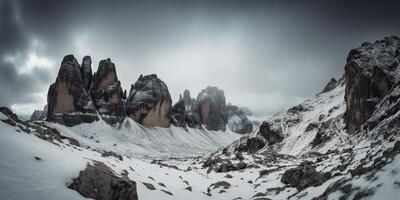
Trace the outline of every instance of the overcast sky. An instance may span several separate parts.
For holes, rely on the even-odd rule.
[[[400,35],[400,4],[395,1],[281,1],[85,1],[14,1],[0,0],[0,105],[12,107],[18,114],[25,115],[29,114],[35,109],[40,109],[45,105],[48,86],[55,80],[63,55],[74,54],[80,62],[84,55],[90,55],[93,61],[92,70],[97,71],[98,63],[101,59],[110,58],[116,65],[118,77],[121,81],[124,89],[129,89],[130,85],[136,81],[140,74],[156,73],[168,86],[174,103],[186,87],[195,98],[199,91],[209,85],[217,86],[225,91],[227,101],[240,106],[246,106],[258,114],[268,115],[293,105],[319,92],[331,77],[339,77],[343,74],[346,57],[350,49],[358,46],[365,41],[374,41],[390,35]]]

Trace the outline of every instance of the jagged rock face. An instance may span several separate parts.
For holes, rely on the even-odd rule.
[[[224,92],[216,87],[209,87],[201,91],[197,97],[199,112],[201,121],[205,126],[208,130],[212,130],[216,131],[221,130],[225,131],[226,129],[227,120],[226,103],[225,99]]]
[[[260,134],[265,138],[269,145],[272,145],[280,142],[283,140],[283,136],[281,135],[279,131],[272,129],[270,124],[269,123],[265,121],[260,127],[259,130]]]
[[[92,101],[83,84],[81,69],[77,61],[73,55],[66,55],[63,60],[55,83],[50,86],[48,93],[48,107],[47,120],[56,122],[71,126],[82,123],[90,123],[97,119],[96,110]]]
[[[92,86],[90,90],[91,96],[99,113],[102,117],[102,119],[111,124],[123,121],[126,115],[125,106],[123,99],[124,97],[120,82],[117,77],[116,70],[114,63],[109,59],[104,60],[100,61],[98,69],[94,76]]]
[[[394,36],[372,43],[363,43],[359,48],[351,50],[348,56],[345,68],[345,79],[346,85],[345,98],[347,107],[345,117],[346,128],[349,133],[355,133],[362,123],[363,124],[369,118],[374,111],[376,106],[398,81],[399,78],[398,73],[398,61],[400,57],[400,45],[399,38]]]
[[[172,118],[171,122],[174,126],[178,126],[181,127],[186,128],[187,124],[186,120],[185,103],[183,100],[179,100],[172,108],[171,111],[171,118]]]
[[[83,85],[86,91],[89,91],[92,81],[92,74],[91,63],[92,65],[91,57],[89,56],[85,56],[82,61],[81,72],[82,73]]]
[[[228,104],[226,108],[227,109],[228,121],[228,128],[234,132],[238,133],[243,134],[251,133],[253,129],[253,125],[251,121],[248,119],[246,114],[245,111],[238,107],[230,104]]]
[[[337,87],[339,84],[339,80],[338,82],[335,78],[331,78],[330,80],[321,92],[321,93],[319,94],[328,92],[330,91]]]
[[[38,120],[44,120],[46,118],[48,110],[48,106],[46,104],[43,109],[44,110],[34,110],[34,111],[31,116],[30,119],[31,121]]]
[[[68,186],[68,188],[75,190],[83,196],[87,198],[100,199],[115,199],[136,200],[138,199],[136,186],[135,182],[128,179],[127,174],[123,174],[122,177],[119,177],[114,174],[111,169],[101,162],[95,162],[94,165],[88,165],[85,170],[81,171],[78,177],[74,179]]]
[[[308,163],[303,163],[298,166],[298,167],[291,169],[286,170],[282,176],[281,178],[281,182],[290,185],[291,187],[295,187],[300,191],[308,187],[313,186],[318,186],[325,182],[327,179],[324,175],[319,172],[316,171],[314,166],[313,166]]]
[[[126,101],[126,111],[128,116],[137,122],[147,127],[153,127],[157,126],[162,127],[170,127],[170,113],[172,100],[167,87],[165,83],[161,80],[154,74],[150,75],[144,76],[141,75],[134,85],[131,86],[131,90],[129,96]]]
[[[179,100],[174,106],[173,105],[171,112],[173,125],[178,126],[185,128],[188,126],[188,127],[193,128],[201,128],[201,121],[199,111],[197,104],[197,102],[195,99],[191,98],[189,90],[185,89],[183,93],[183,98],[181,94]]]

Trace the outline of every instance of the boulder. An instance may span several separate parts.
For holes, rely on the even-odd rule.
[[[300,191],[308,187],[313,186],[318,186],[325,182],[328,179],[321,173],[316,171],[314,166],[308,163],[303,163],[298,166],[298,167],[286,170],[282,176],[281,178],[281,182],[285,184],[287,184],[291,187],[296,187],[298,191]]]
[[[123,91],[121,87],[121,84],[117,77],[116,69],[114,63],[113,64],[109,58],[104,60],[100,61],[98,69],[93,78],[93,82],[90,91],[91,96],[98,111],[103,120],[110,124],[113,124],[117,122],[122,122],[125,118],[126,115],[125,106],[123,99]]]
[[[399,76],[396,76],[396,72],[399,64],[398,61],[400,57],[399,51],[400,47],[400,39],[394,36],[390,36],[374,43],[364,43],[359,47],[350,51],[347,59],[347,63],[345,67],[345,79],[346,87],[345,91],[346,111],[344,118],[347,131],[351,134],[356,133],[360,126],[362,124],[367,120],[375,110],[377,105],[381,100],[392,88],[399,80]]]
[[[273,145],[274,144],[279,143],[283,140],[283,136],[281,135],[279,131],[272,129],[270,123],[266,121],[260,126],[259,131],[260,135],[264,137],[269,145]]]
[[[150,75],[144,76],[141,75],[134,85],[131,86],[130,93],[126,101],[126,111],[128,116],[137,122],[141,124],[146,127],[170,127],[170,113],[172,100],[170,95],[166,84],[154,74]]]
[[[111,169],[101,162],[96,162],[92,165],[87,165],[86,169],[80,172],[78,177],[73,179],[72,183],[70,183],[67,187],[80,193],[83,197],[95,199],[99,200],[114,199],[137,200],[138,198],[136,184],[135,182],[128,179],[127,174],[124,174],[120,177],[116,176]]]
[[[215,131],[221,130],[225,131],[227,122],[226,102],[225,100],[224,91],[219,89],[216,87],[212,87],[208,86],[208,87],[204,89],[198,94],[197,99],[200,117],[202,124],[204,124],[207,129]]]
[[[237,133],[244,134],[251,133],[253,129],[253,125],[251,121],[247,118],[247,115],[245,111],[240,108],[229,103],[226,107],[228,119],[228,128],[232,131]]]
[[[71,126],[81,123],[89,123],[98,119],[96,110],[92,101],[89,95],[85,89],[83,83],[82,75],[80,66],[73,55],[66,55],[63,60],[55,83],[54,83],[49,87],[47,103],[48,107],[47,120]]]

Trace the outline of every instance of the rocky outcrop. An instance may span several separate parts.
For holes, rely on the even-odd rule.
[[[34,111],[31,116],[30,119],[30,121],[40,120],[44,120],[46,118],[48,110],[48,106],[46,104],[43,109],[44,110],[34,110]]]
[[[260,135],[264,137],[269,145],[272,145],[280,142],[283,140],[283,136],[281,135],[280,131],[273,129],[269,123],[270,122],[265,121],[260,127],[259,130]]]
[[[120,177],[116,176],[111,169],[101,162],[96,162],[92,165],[87,165],[86,169],[80,172],[78,177],[73,179],[72,183],[70,183],[67,187],[78,192],[83,196],[87,198],[98,199],[115,199],[134,200],[138,199],[137,191],[135,182],[128,179],[127,174],[124,174]]]
[[[179,126],[185,128],[187,126],[191,128],[201,128],[201,121],[198,107],[197,102],[195,99],[191,98],[189,90],[185,89],[183,93],[183,98],[180,94],[179,100],[172,108],[171,112],[172,116],[172,124],[176,126]]]
[[[227,118],[226,103],[225,99],[224,92],[216,87],[211,87],[209,86],[201,91],[197,96],[197,100],[199,111],[201,121],[205,126],[208,130],[212,130],[216,131],[221,130],[226,131]]]
[[[126,101],[126,111],[128,116],[137,122],[147,127],[153,127],[157,126],[162,127],[170,127],[170,112],[172,100],[167,87],[165,83],[161,80],[154,74],[143,76],[141,75],[134,85],[131,86],[130,94]]]
[[[82,61],[81,72],[83,81],[83,85],[86,91],[89,91],[90,87],[92,83],[92,74],[91,63],[92,65],[91,57],[89,56],[84,56],[83,60]]]
[[[89,95],[84,87],[82,76],[81,67],[73,55],[66,55],[63,60],[55,83],[50,86],[48,93],[48,107],[47,120],[56,122],[70,126],[82,123],[89,123],[98,119],[94,105]]]
[[[350,51],[345,68],[345,77],[346,87],[345,98],[347,107],[345,117],[346,128],[349,133],[355,133],[364,122],[369,119],[369,118],[376,108],[376,106],[381,100],[398,82],[399,76],[396,76],[400,57],[400,39],[394,36],[392,36],[373,43],[364,43],[359,47]]]
[[[113,64],[109,58],[108,59],[100,61],[98,69],[93,78],[93,82],[90,91],[91,96],[98,111],[103,120],[111,124],[118,122],[122,122],[125,118],[126,114],[124,101],[123,98],[123,91],[121,87],[121,84],[117,77],[116,69],[114,63]]]
[[[187,126],[187,122],[186,117],[187,117],[185,109],[185,103],[183,100],[179,100],[173,107],[172,105],[171,114],[171,123],[175,126],[186,128]]]
[[[308,187],[313,186],[318,186],[325,182],[328,178],[327,178],[322,174],[321,173],[316,171],[314,166],[313,166],[309,163],[303,163],[298,166],[298,167],[286,170],[282,176],[281,178],[281,182],[287,184],[291,187],[296,187],[298,191],[300,191]]]
[[[338,82],[335,78],[331,78],[330,80],[321,92],[320,94],[328,92],[332,90],[338,86],[339,84],[339,80]]]
[[[243,134],[251,133],[253,129],[253,125],[251,121],[247,118],[247,115],[245,111],[240,108],[229,103],[226,107],[228,119],[228,128],[234,132],[238,133]]]

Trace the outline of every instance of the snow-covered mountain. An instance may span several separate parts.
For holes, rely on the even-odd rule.
[[[9,199],[82,199],[86,197],[97,199],[272,199],[397,199],[400,188],[400,107],[399,62],[400,40],[394,36],[371,43],[365,43],[360,47],[350,51],[343,78],[331,80],[319,94],[285,111],[271,116],[249,135],[241,135],[228,130],[210,131],[203,125],[193,128],[189,126],[147,127],[128,117],[111,125],[103,116],[90,123],[80,123],[74,126],[66,126],[53,121],[22,121],[7,108],[0,108],[0,171],[0,196]],[[201,117],[209,117],[208,107],[218,106],[211,96],[209,102],[202,102]],[[209,115],[224,120],[216,112]]]

